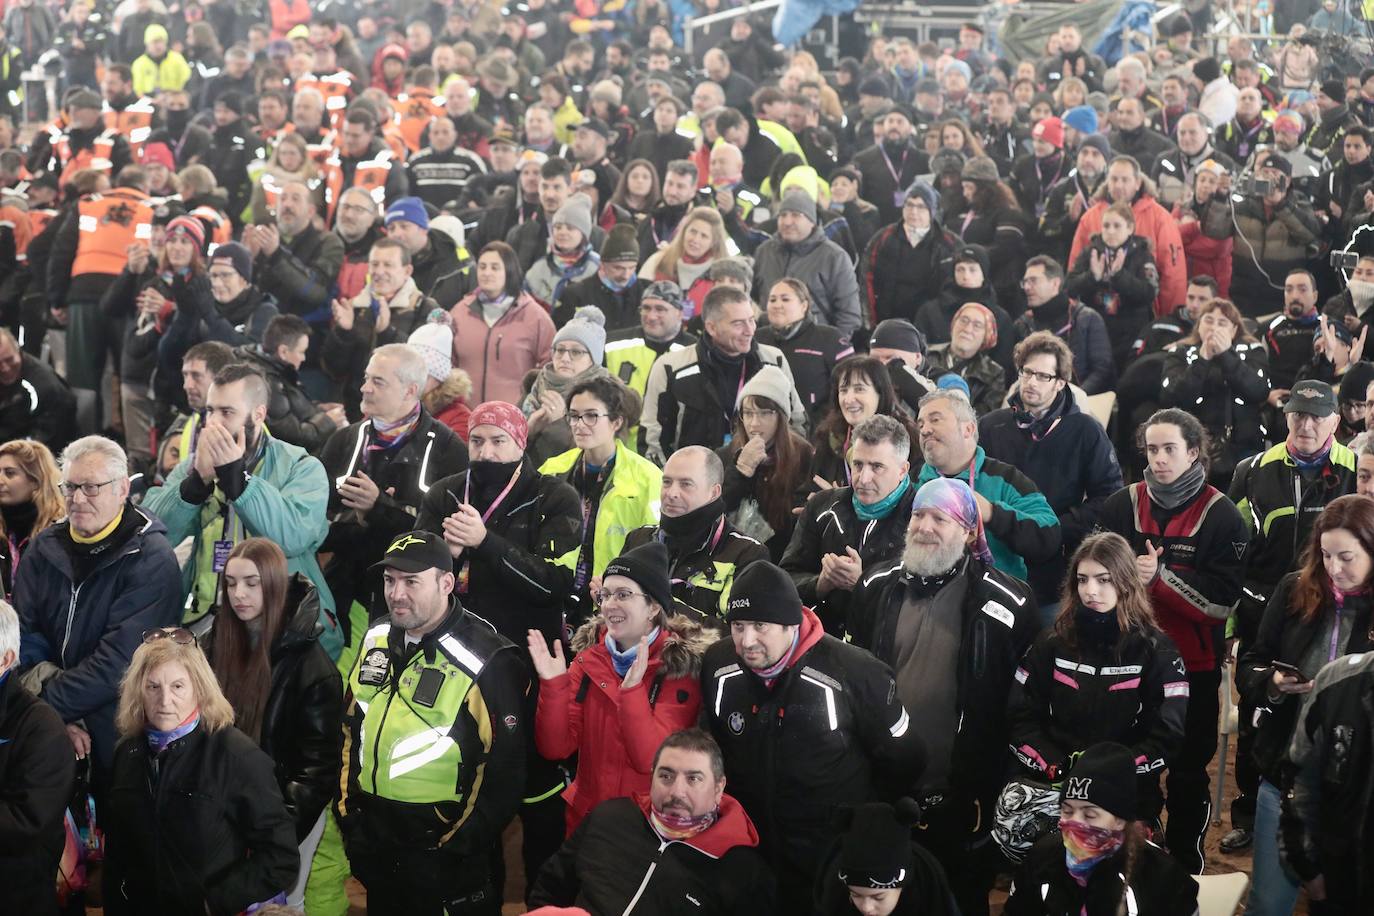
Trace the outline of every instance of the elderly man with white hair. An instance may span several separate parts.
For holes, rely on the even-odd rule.
[[[14,673],[19,661],[20,629],[16,611],[7,603],[0,600],[0,848],[6,851],[0,862],[0,881],[5,889],[3,898],[10,911],[41,916],[56,916],[58,911],[52,876],[56,873],[65,842],[64,813],[73,789],[75,760],[60,717],[45,703],[26,691]]]
[[[182,608],[181,576],[162,520],[130,503],[128,458],[120,445],[97,435],[74,440],[61,454],[61,486],[68,518],[35,535],[17,570],[13,600],[20,613],[22,644],[19,667],[32,687],[61,717],[78,757],[92,756],[95,785],[100,786],[109,773],[117,737],[114,722],[120,680],[145,631],[177,622]]]

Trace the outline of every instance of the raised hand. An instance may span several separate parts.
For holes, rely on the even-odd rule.
[[[541,680],[553,680],[566,673],[567,665],[562,653],[561,642],[556,639],[553,643],[553,652],[550,654],[545,638],[539,630],[531,629],[527,631],[527,644],[536,673]]]

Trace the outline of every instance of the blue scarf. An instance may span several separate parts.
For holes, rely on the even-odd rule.
[[[622,652],[617,649],[616,642],[608,632],[605,638],[605,646],[611,658],[614,668],[619,676],[623,677],[629,670],[636,660],[639,643],[635,643],[627,650]],[[658,637],[660,631],[660,627],[655,627],[649,635],[649,644],[651,647]]]
[[[611,291],[617,293],[623,292],[635,283],[637,279],[637,274],[631,274],[630,278],[624,283],[617,283],[613,281],[602,271],[597,272],[604,286]]]
[[[900,484],[888,495],[872,505],[866,505],[860,502],[856,493],[852,497],[852,503],[856,514],[860,520],[871,521],[885,518],[892,513],[908,489],[911,482],[909,476],[904,475]]]
[[[144,728],[148,744],[155,755],[159,754],[175,741],[192,732],[198,726],[200,719],[198,706],[186,720],[172,729],[164,731],[150,727]]]

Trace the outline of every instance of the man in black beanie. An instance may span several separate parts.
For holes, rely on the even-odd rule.
[[[912,841],[912,830],[920,820],[920,807],[908,797],[894,806],[878,801],[839,811],[835,826],[846,831],[834,844],[831,855],[822,871],[816,911],[826,914],[844,912],[899,914],[918,913],[924,916],[953,916],[959,912],[948,885],[945,872],[934,856]]]
[[[762,559],[736,575],[726,612],[732,635],[710,647],[703,660],[703,706],[707,726],[721,746],[732,791],[758,826],[762,852],[773,867],[779,883],[779,913],[809,913],[814,878],[833,835],[829,817],[836,806],[861,804],[878,799],[890,777],[906,785],[923,768],[924,746],[909,726],[909,715],[899,699],[891,669],[866,652],[825,634],[817,616],[803,605],[791,578],[780,568]]]

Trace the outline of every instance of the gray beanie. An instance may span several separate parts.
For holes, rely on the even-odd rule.
[[[590,241],[592,224],[590,205],[586,198],[580,195],[574,195],[567,200],[554,215],[551,226],[560,223],[567,225],[579,230],[582,234],[585,243]]]
[[[560,342],[571,341],[582,344],[589,352],[594,365],[602,365],[606,340],[605,317],[602,311],[594,306],[584,306],[577,309],[573,317],[556,334],[553,341],[553,346],[557,346]]]
[[[961,175],[963,180],[975,182],[979,181],[996,182],[1000,180],[996,165],[993,160],[985,156],[977,156],[966,161],[963,167]]]
[[[778,211],[780,215],[789,211],[799,213],[807,218],[813,224],[817,222],[816,201],[802,189],[794,188],[784,194]]]
[[[746,383],[740,391],[736,406],[737,411],[746,397],[756,397],[768,400],[777,405],[784,415],[789,414],[792,384],[785,373],[778,367],[770,364],[764,366],[751,378]]]
[[[739,283],[746,289],[752,289],[753,279],[752,260],[746,256],[720,258],[714,261],[708,269],[707,276],[711,281],[719,282],[724,279],[732,279]]]

